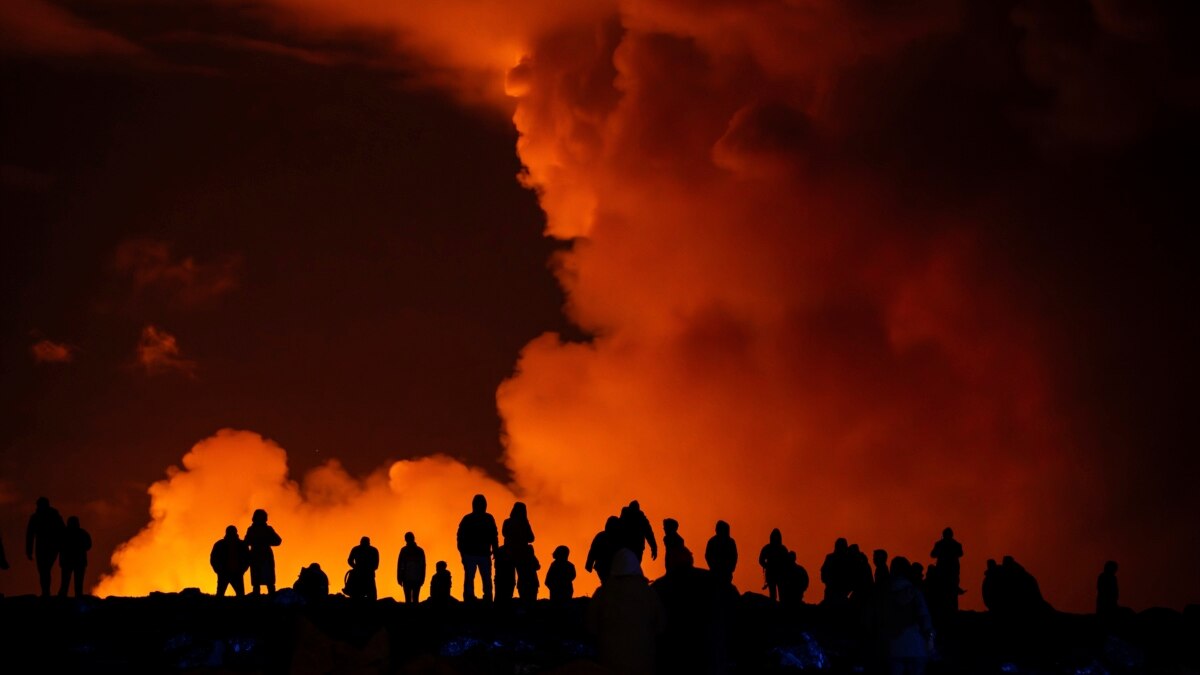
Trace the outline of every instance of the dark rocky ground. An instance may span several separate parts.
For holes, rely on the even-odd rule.
[[[587,598],[560,607],[541,600],[535,607],[502,609],[459,604],[407,606],[388,600],[365,604],[338,596],[308,606],[288,590],[269,598],[217,598],[197,593],[157,594],[143,598],[40,599],[30,596],[0,598],[0,673],[44,672],[117,673],[149,672],[316,673],[460,673],[464,674],[603,673],[591,660],[592,643],[584,628]],[[1002,621],[987,613],[961,612],[938,629],[938,656],[929,673],[1022,673],[1088,675],[1136,673],[1200,673],[1200,606],[1190,606],[1184,613],[1156,608],[1110,621],[1054,612]],[[725,673],[875,672],[871,643],[856,620],[809,604],[788,612],[753,594],[745,594],[727,615]],[[678,636],[676,657],[663,662],[662,673],[694,672],[686,660],[713,650],[713,633]]]

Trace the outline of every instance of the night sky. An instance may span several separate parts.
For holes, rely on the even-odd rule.
[[[93,533],[89,587],[113,572],[112,551],[147,527],[105,594],[210,585],[204,556],[226,521],[244,527],[253,508],[266,503],[298,561],[326,556],[335,571],[362,528],[382,547],[386,578],[405,528],[439,552],[474,491],[486,491],[499,518],[517,497],[528,502],[544,569],[554,544],[570,543],[577,566],[605,515],[638,497],[655,523],[677,516],[690,549],[700,553],[717,516],[731,521],[742,552],[738,585],[756,591],[754,554],[777,524],[812,576],[836,535],[920,560],[947,523],[965,545],[963,604],[976,608],[984,560],[1012,553],[1040,578],[1048,601],[1066,610],[1088,611],[1104,559],[1120,560],[1123,601],[1137,608],[1198,602],[1196,355],[1197,94],[1196,16],[1172,3],[1092,2],[789,3],[650,0],[610,3],[436,3],[435,7],[305,0],[248,3],[18,0],[0,7],[0,351],[0,531],[12,569],[0,574],[0,593],[35,593],[35,569],[23,559],[24,524],[41,495]],[[147,491],[200,442],[184,470],[203,488],[164,483],[155,517]],[[286,450],[288,477],[251,470],[226,490],[222,478],[272,464],[271,443]],[[194,548],[189,570],[144,580],[136,570],[176,566]],[[280,561],[281,586],[295,578],[289,557]]]

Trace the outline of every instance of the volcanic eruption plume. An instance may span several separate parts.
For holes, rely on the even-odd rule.
[[[977,577],[985,559],[1011,553],[1040,575],[1053,603],[1080,610],[1092,591],[1075,569],[1106,558],[1105,536],[1121,542],[1133,568],[1144,533],[1087,528],[1115,508],[1098,492],[1115,467],[1088,408],[1073,402],[1088,369],[1068,359],[1072,320],[1059,311],[1070,286],[1056,262],[1067,244],[1044,236],[1049,228],[1073,234],[1110,221],[1124,184],[1113,150],[1142,138],[1178,94],[1167,72],[1152,104],[1129,104],[1126,88],[1144,89],[1137,77],[1075,79],[1092,66],[1127,74],[1163,56],[1140,42],[1118,2],[1068,10],[1029,2],[1001,11],[951,2],[906,3],[640,0],[612,3],[432,3],[404,9],[394,3],[276,0],[287,21],[393,29],[401,49],[423,56],[434,78],[468,97],[513,110],[524,184],[537,191],[550,235],[573,243],[553,261],[571,319],[592,337],[580,343],[548,333],[528,344],[497,393],[511,483],[440,457],[399,462],[360,481],[331,464],[289,483],[283,449],[249,432],[224,431],[194,446],[179,469],[151,488],[152,523],[119,551],[99,594],[128,594],[210,584],[206,550],[229,522],[244,527],[253,508],[266,508],[285,541],[278,554],[281,584],[314,559],[336,570],[359,534],[370,534],[392,560],[406,529],[457,573],[452,535],[474,492],[485,493],[499,520],[516,498],[527,502],[544,567],[554,546],[568,544],[578,565],[605,518],[636,497],[656,525],[673,516],[698,560],[717,519],[729,521],[742,552],[734,583],[746,591],[763,583],[754,556],[775,526],[812,575],[837,536],[921,560],[944,526],[952,525],[966,546],[964,605],[979,606]],[[1122,101],[1121,110],[1100,120],[1088,111],[1107,101]],[[385,563],[380,593],[398,594]],[[1164,589],[1147,589],[1146,599],[1167,600]],[[1086,175],[1075,170],[1078,156],[1090,158]],[[1096,182],[1119,188],[1096,196]]]

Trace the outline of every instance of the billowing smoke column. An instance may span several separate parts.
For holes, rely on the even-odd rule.
[[[401,462],[360,482],[331,465],[307,477],[302,487],[287,482],[282,450],[252,435],[223,432],[193,448],[183,469],[153,487],[153,523],[120,551],[99,593],[131,593],[201,582],[207,546],[182,543],[267,507],[286,541],[279,554],[282,584],[310,558],[339,564],[361,532],[383,541],[387,561],[407,528],[456,571],[455,594],[462,574],[452,550],[453,529],[475,491],[487,493],[499,519],[517,497],[528,502],[543,565],[554,545],[568,543],[578,564],[605,517],[637,497],[656,525],[673,516],[698,560],[718,518],[731,522],[742,553],[735,581],[743,591],[760,588],[757,552],[775,526],[813,576],[836,536],[921,560],[946,524],[964,541],[964,605],[979,607],[978,582],[985,558],[1013,554],[1040,577],[1052,603],[1084,609],[1092,592],[1087,573],[1111,552],[1098,537],[1080,535],[1103,510],[1092,455],[1095,441],[1065,402],[1062,329],[1047,318],[1047,261],[1025,256],[1025,247],[1061,213],[1053,199],[1084,201],[1070,158],[1081,152],[1094,156],[1140,133],[1152,113],[1126,101],[1108,116],[1093,111],[1135,80],[1076,79],[1090,68],[1125,65],[1118,55],[1155,17],[1131,16],[1116,2],[1084,7],[1086,40],[1063,28],[1081,20],[1038,5],[975,11],[957,3],[757,2],[633,2],[581,5],[503,3],[502,11],[450,2],[407,14],[381,4],[280,0],[281,6],[316,21],[391,27],[471,96],[492,96],[501,79],[515,106],[524,183],[538,191],[551,235],[574,242],[555,262],[571,319],[595,337],[581,344],[545,334],[528,345],[497,395],[513,482],[503,486],[447,459]],[[448,30],[456,18],[469,17],[472,31]]]

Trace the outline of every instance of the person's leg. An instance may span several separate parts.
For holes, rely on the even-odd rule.
[[[475,600],[474,584],[476,572],[476,568],[478,564],[476,556],[463,556],[462,560],[464,568],[464,587],[463,596],[465,601]],[[489,584],[488,578],[489,574],[484,574],[484,585]]]
[[[60,587],[58,593],[58,597],[67,597],[72,571],[69,567],[64,567],[60,569],[61,579]]]
[[[83,596],[84,575],[86,570],[86,566],[80,566],[75,571],[75,578],[74,582],[75,590],[75,597],[78,598]]]
[[[267,591],[268,595],[273,595],[276,591],[274,583],[268,583],[267,585],[266,583]]]
[[[487,556],[482,556],[479,565],[483,590],[483,600],[486,602],[491,602],[493,593],[492,580],[492,569],[491,558]]]
[[[51,593],[50,591],[51,585],[51,575],[53,567],[53,557],[48,560],[42,556],[35,559],[39,577],[39,581],[42,597],[49,597]]]
[[[412,589],[412,602],[416,603],[420,602],[419,598],[421,589],[421,585],[415,585]]]
[[[230,578],[228,582],[233,589],[236,596],[239,597],[244,597],[245,591],[244,577],[241,575],[237,575]]]
[[[225,593],[226,589],[230,582],[226,576],[219,574],[217,582],[217,597],[223,597]]]

